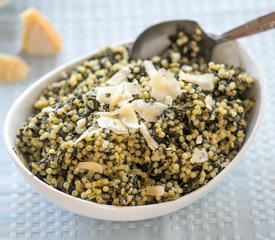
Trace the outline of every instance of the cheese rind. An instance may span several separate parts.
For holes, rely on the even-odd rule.
[[[30,9],[25,10],[21,15],[24,25],[24,30],[22,38],[22,48],[25,53],[31,55],[51,55],[55,54],[60,51],[61,51],[62,47],[62,42],[60,36],[46,17],[41,14],[37,9],[33,8],[28,8]]]
[[[20,58],[19,57],[6,54],[0,54],[0,82],[13,82],[21,80],[25,78],[28,74],[30,70],[29,66]]]

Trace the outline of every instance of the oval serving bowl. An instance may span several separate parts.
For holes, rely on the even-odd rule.
[[[213,60],[220,63],[225,63],[231,65],[240,66],[255,77],[255,83],[248,94],[256,99],[256,103],[249,117],[247,133],[245,141],[239,152],[227,167],[223,170],[213,179],[205,185],[196,190],[173,201],[143,206],[115,206],[99,204],[78,198],[62,192],[50,186],[31,173],[26,166],[15,143],[17,129],[22,126],[33,110],[33,104],[35,100],[49,84],[60,79],[62,72],[70,70],[87,59],[93,56],[94,52],[76,59],[56,69],[44,76],[33,84],[18,97],[12,106],[6,118],[4,126],[4,136],[6,145],[10,155],[19,170],[32,187],[51,201],[62,207],[75,213],[89,217],[106,220],[123,221],[143,220],[164,215],[170,213],[186,206],[203,196],[217,185],[232,169],[243,156],[255,136],[260,124],[263,114],[265,102],[265,82],[261,68],[254,56],[246,48],[236,41],[218,45],[213,54]]]

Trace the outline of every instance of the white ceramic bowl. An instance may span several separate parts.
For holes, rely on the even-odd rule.
[[[23,125],[28,116],[32,113],[33,109],[32,107],[35,100],[44,88],[61,77],[61,72],[66,71],[73,68],[80,63],[92,56],[93,53],[87,55],[76,59],[60,67],[49,73],[34,83],[25,91],[21,95],[13,104],[6,118],[4,129],[4,136],[6,145],[11,156],[15,164],[26,179],[35,189],[51,201],[62,207],[78,214],[99,219],[121,221],[141,220],[161,216],[177,210],[184,207],[198,199],[211,190],[241,159],[251,143],[258,129],[262,118],[265,101],[265,82],[261,68],[254,56],[244,47],[236,41],[224,44],[217,47],[214,53],[214,58],[219,62],[243,67],[249,73],[254,75],[256,80],[253,88],[249,94],[255,97],[257,101],[253,111],[250,116],[246,139],[240,151],[230,164],[212,180],[202,187],[174,201],[144,206],[126,207],[111,206],[99,204],[80,199],[64,193],[51,187],[32,174],[23,163],[16,151],[19,152],[15,143],[16,134],[16,130]]]

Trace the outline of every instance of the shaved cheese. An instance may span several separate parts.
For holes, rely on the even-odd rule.
[[[97,89],[97,93],[96,100],[100,103],[108,104],[110,103],[112,94],[116,91],[116,87],[112,86],[108,86],[110,87],[101,87]]]
[[[120,96],[120,94],[114,94],[109,104],[109,108],[110,110],[114,110],[117,105],[120,105],[120,103],[125,103],[126,101],[126,103],[131,99],[133,98],[131,96],[129,97],[125,95],[124,96],[122,92]],[[118,91],[117,93],[119,93]]]
[[[151,78],[158,73],[157,72],[157,71],[154,66],[152,62],[148,60],[146,60],[143,62],[145,69],[146,73],[148,74],[150,78]]]
[[[42,109],[41,112],[44,113],[49,113],[55,111],[55,109],[51,107],[46,107]]]
[[[136,116],[135,111],[139,114],[139,116],[145,120],[147,122],[152,122],[156,120],[157,118],[168,106],[164,104],[157,102],[145,102],[144,100],[138,99],[140,100],[135,100],[131,103],[127,103],[121,107],[121,108],[114,111],[108,112],[98,112],[95,114],[102,116],[107,116],[111,117],[113,116],[120,115],[121,119],[121,120],[126,126],[131,127],[136,126],[138,129],[138,120]],[[132,124],[126,124],[126,122],[132,122]]]
[[[96,127],[92,126],[90,127],[84,132],[82,134],[73,144],[73,145],[76,144],[84,139],[84,138],[93,136],[95,134],[100,131],[100,129],[96,129],[94,128]]]
[[[146,60],[144,63],[145,69],[151,80],[150,84],[152,88],[151,93],[152,96],[158,101],[165,104],[171,105],[173,100],[180,94],[181,94],[181,91],[179,83],[170,72],[166,71],[165,69],[161,69],[157,71],[151,61]]]
[[[206,107],[210,110],[212,110],[212,108],[215,103],[215,102],[210,95],[207,95],[205,99],[204,100]]]
[[[204,148],[201,150],[197,148],[195,148],[191,158],[190,161],[190,163],[201,163],[208,160],[208,155],[205,149]]]
[[[146,102],[143,100],[134,100],[132,103],[134,106],[135,111],[139,114],[139,116],[145,120],[147,122],[152,122],[157,120],[157,118],[168,106],[164,104],[157,102]]]
[[[110,142],[106,140],[104,140],[102,146],[103,149],[107,149]]]
[[[120,111],[120,109],[117,109],[117,110],[109,112],[100,112],[94,113],[97,115],[111,117],[118,115],[119,115]]]
[[[200,136],[197,136],[196,140],[196,144],[201,144],[203,140],[202,135],[198,135]]]
[[[149,147],[153,150],[155,150],[159,146],[157,142],[153,139],[149,133],[147,128],[144,123],[141,123],[140,126],[140,131],[144,137]]]
[[[161,196],[163,195],[165,191],[164,192],[164,187],[162,186],[147,186],[146,189],[146,195],[153,196]]]
[[[134,106],[132,103],[128,103],[126,104],[120,108],[114,111],[108,112],[100,112],[96,113],[97,115],[109,117],[119,116],[120,117],[120,121],[132,131],[129,132],[135,132],[139,127],[138,119],[134,110]]]
[[[133,104],[126,104],[126,105],[120,108],[120,112],[119,113],[121,121],[124,125],[128,127],[130,132],[135,132],[139,127],[139,125],[137,117],[135,112],[133,108]]]
[[[113,117],[101,116],[102,117],[98,118],[98,125],[102,128],[110,129],[111,130],[118,134],[127,134],[129,133],[127,127],[123,124],[122,123],[119,119]]]
[[[198,75],[187,73],[182,72],[184,71],[180,71],[179,76],[181,80],[184,80],[188,82],[194,83],[198,85],[204,90],[208,91],[212,91],[214,88],[214,75],[209,73]]]
[[[124,86],[123,84],[124,89],[124,93],[126,94],[130,94],[131,96],[134,95],[140,94],[142,91],[141,87],[139,86],[137,81],[133,81],[135,82],[124,82]]]
[[[129,75],[130,71],[128,67],[122,67],[122,69],[113,75],[106,83],[110,85],[117,85],[121,83],[126,80],[128,75]]]
[[[193,70],[192,66],[188,65],[184,65],[180,68],[185,72],[191,72]]]
[[[128,102],[128,101],[133,99],[133,95],[140,94],[141,92],[141,87],[135,82],[129,83],[131,82],[123,82],[118,85],[114,86],[101,87],[97,89],[97,93],[96,100],[101,103],[109,104],[110,106],[109,105],[110,110],[114,110],[115,106],[122,106]]]
[[[99,112],[95,114],[100,115],[98,119],[98,124],[101,128],[105,128],[113,131],[118,134],[127,134],[135,132],[139,129],[151,149],[154,150],[158,148],[158,144],[150,135],[144,123],[139,124],[139,122],[136,113],[137,112],[141,118],[148,122],[152,122],[169,106],[158,102],[148,103],[142,100],[135,100],[131,103],[128,102],[133,99],[133,95],[141,94],[141,88],[137,82],[124,82],[119,83],[121,79],[127,77],[127,69],[123,69],[124,72],[118,72],[114,79],[109,79],[111,84],[120,83],[115,86],[99,87],[97,93],[96,100],[102,103],[109,104],[110,112]],[[147,70],[153,77],[159,74],[150,62]],[[175,95],[168,95],[164,97],[166,103],[168,99],[169,104],[172,104],[172,100]],[[168,93],[172,92],[170,89]],[[118,109],[114,110],[116,106]],[[169,74],[165,72],[164,74]]]
[[[117,90],[113,96],[112,100],[111,100],[109,108],[112,110],[116,107],[114,106],[118,106],[120,107],[128,103],[128,101],[133,99],[133,95],[137,95],[141,93],[141,88],[137,83],[137,82],[130,83],[128,82],[123,82],[123,83],[117,86]]]
[[[99,173],[102,173],[103,171],[103,166],[100,164],[93,162],[79,162],[78,164],[78,168],[92,171]]]

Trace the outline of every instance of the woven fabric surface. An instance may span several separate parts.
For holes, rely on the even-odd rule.
[[[80,55],[103,46],[126,42],[135,38],[146,27],[158,22],[171,19],[196,19],[205,30],[219,33],[256,17],[275,10],[275,1],[265,0],[222,0],[218,1],[206,0],[202,1],[198,0],[189,1],[177,0],[97,0],[93,1],[85,0],[50,1],[44,0],[16,0],[0,9],[0,53],[6,53],[17,54],[24,58],[32,69],[31,73],[25,81],[14,84],[0,84],[0,216],[0,239],[129,239],[160,239],[221,240],[232,239],[236,240],[245,239],[266,240],[275,239],[275,119],[275,77],[275,30],[240,40],[244,44],[252,51],[261,62],[267,82],[267,105],[263,121],[255,140],[242,160],[233,170],[214,190],[187,207],[166,216],[148,220],[135,222],[121,222],[101,221],[80,216],[65,210],[48,201],[28,185],[16,169],[11,160],[4,145],[3,134],[2,130],[4,119],[12,103],[20,93],[44,74],[66,62]],[[29,57],[20,52],[20,42],[22,30],[20,14],[23,10],[31,6],[36,7],[51,20],[62,36],[64,43],[64,50],[56,56],[50,57]]]

